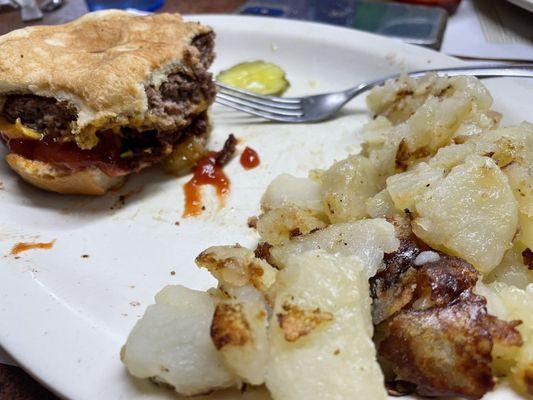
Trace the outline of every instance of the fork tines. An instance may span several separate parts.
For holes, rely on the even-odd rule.
[[[218,91],[216,101],[221,104],[234,109],[267,118],[282,121],[292,121],[296,118],[303,116],[302,100],[298,98],[284,98],[272,96],[265,96],[257,94],[244,90],[228,86],[217,82],[216,84]]]

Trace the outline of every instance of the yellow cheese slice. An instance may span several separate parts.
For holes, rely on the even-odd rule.
[[[5,137],[12,139],[19,139],[42,140],[43,135],[35,130],[22,124],[22,123],[19,117],[14,124],[9,122],[4,118],[0,116],[0,133]]]

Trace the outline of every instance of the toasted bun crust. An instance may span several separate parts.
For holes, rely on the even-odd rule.
[[[199,50],[190,43],[198,35],[209,33],[211,29],[198,23],[184,22],[179,14],[156,14],[148,16],[137,16],[124,11],[107,10],[90,13],[70,23],[54,26],[35,26],[13,31],[0,37],[0,106],[2,102],[2,94],[15,93],[29,93],[68,101],[78,108],[78,119],[74,125],[73,133],[78,133],[86,127],[104,125],[107,120],[120,124],[147,119],[148,105],[145,87],[152,84],[158,89],[169,72],[187,69],[199,62]]]
[[[74,172],[67,172],[60,170],[49,164],[40,161],[30,160],[16,154],[11,153],[6,156],[6,160],[10,167],[22,177],[26,181],[33,185],[46,190],[64,194],[104,195],[108,190],[120,187],[125,182],[125,177],[121,176],[117,177],[109,177],[96,167]]]

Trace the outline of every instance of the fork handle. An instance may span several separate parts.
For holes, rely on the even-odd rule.
[[[347,91],[348,96],[353,97],[376,86],[382,85],[387,81],[391,79],[396,79],[403,75],[407,75],[414,78],[420,77],[430,73],[444,74],[448,76],[455,76],[464,75],[475,76],[479,78],[502,77],[512,77],[533,78],[533,64],[503,65],[494,64],[496,65],[469,66],[449,68],[437,69],[419,70],[405,73],[397,74],[365,83]]]

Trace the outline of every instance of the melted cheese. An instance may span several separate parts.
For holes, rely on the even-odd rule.
[[[9,122],[4,118],[0,116],[0,133],[5,137],[9,139],[20,139],[41,140],[43,136],[42,134],[31,128],[22,124],[22,123],[19,117],[14,124]]]
[[[74,134],[77,145],[82,149],[87,150],[94,148],[99,143],[99,139],[96,133],[104,131],[110,131],[115,134],[120,134],[122,127],[129,126],[133,128],[138,127],[142,132],[145,120],[141,118],[136,118],[129,120],[126,118],[115,118],[111,120],[103,117],[102,119],[94,121],[89,125],[85,127],[79,132]]]
[[[86,150],[92,149],[97,145],[99,140],[96,134],[98,128],[93,126],[89,126],[79,133],[75,135],[76,144],[77,144],[79,148]]]

